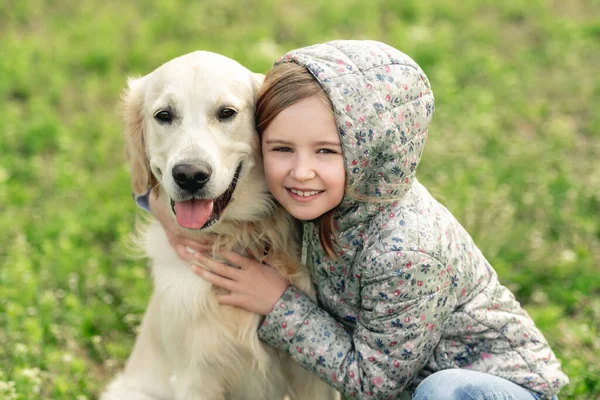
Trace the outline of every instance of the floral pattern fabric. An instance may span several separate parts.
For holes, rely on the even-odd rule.
[[[414,61],[396,49],[374,41],[336,41],[291,51],[278,62],[295,62],[308,68],[332,100],[346,164],[347,193],[337,211],[335,220],[340,247],[337,260],[328,259],[320,245],[317,227],[311,222],[304,223],[303,250],[318,295],[318,305],[293,287],[289,287],[259,328],[259,335],[262,340],[289,353],[293,358],[350,398],[395,399],[410,392],[429,374],[447,368],[465,368],[489,373],[512,381],[534,392],[542,398],[552,398],[568,381],[545,338],[508,289],[501,285],[495,272],[464,229],[448,210],[434,199],[415,177],[434,110],[434,99],[427,77]]]

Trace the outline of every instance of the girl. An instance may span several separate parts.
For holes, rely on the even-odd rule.
[[[196,272],[206,280],[231,292],[220,297],[219,303],[238,306],[266,316],[258,334],[262,340],[289,353],[296,360],[350,398],[395,399],[403,393],[414,393],[414,399],[551,399],[569,381],[542,334],[508,289],[501,285],[495,272],[454,216],[431,196],[415,177],[434,109],[434,98],[426,75],[412,59],[392,47],[374,41],[335,41],[288,52],[267,75],[257,103],[257,123],[262,145],[266,178],[274,198],[293,216],[302,221],[302,260],[310,269],[320,302],[314,303],[265,265],[235,254],[222,255],[241,269],[228,267],[198,252],[192,256],[209,270],[196,267]],[[173,231],[164,210],[155,210],[168,232]],[[171,241],[175,247],[201,247],[172,236]]]

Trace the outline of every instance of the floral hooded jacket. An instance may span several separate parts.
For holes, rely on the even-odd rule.
[[[495,272],[468,234],[448,210],[434,199],[415,177],[434,109],[434,99],[427,77],[412,59],[392,47],[374,41],[336,41],[291,51],[277,62],[295,62],[306,67],[322,86],[332,101],[345,158],[347,191],[335,217],[339,251],[336,261],[326,258],[314,223],[305,222],[303,233],[303,262],[310,267],[319,305],[290,285],[259,329],[259,337],[269,344],[287,352],[299,363],[319,376],[345,395],[356,398],[395,399],[402,393],[410,393],[425,376],[442,369],[463,368],[485,372],[510,380],[535,392],[542,398],[550,398],[569,382],[545,338],[508,289],[501,285]]]

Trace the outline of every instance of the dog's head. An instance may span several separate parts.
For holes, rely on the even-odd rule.
[[[189,229],[205,229],[217,223],[227,211],[227,218],[246,221],[261,217],[273,207],[264,179],[260,154],[260,145],[254,122],[254,101],[263,77],[250,71],[231,59],[214,53],[198,51],[171,60],[146,76],[130,80],[124,95],[123,109],[128,159],[130,163],[134,193],[144,193],[151,187],[162,192],[161,197],[170,204],[179,225]]]

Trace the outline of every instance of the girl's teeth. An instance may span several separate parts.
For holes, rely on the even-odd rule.
[[[290,189],[291,192],[300,196],[305,197],[314,195],[319,193],[319,191],[312,191],[304,192],[293,189]]]

